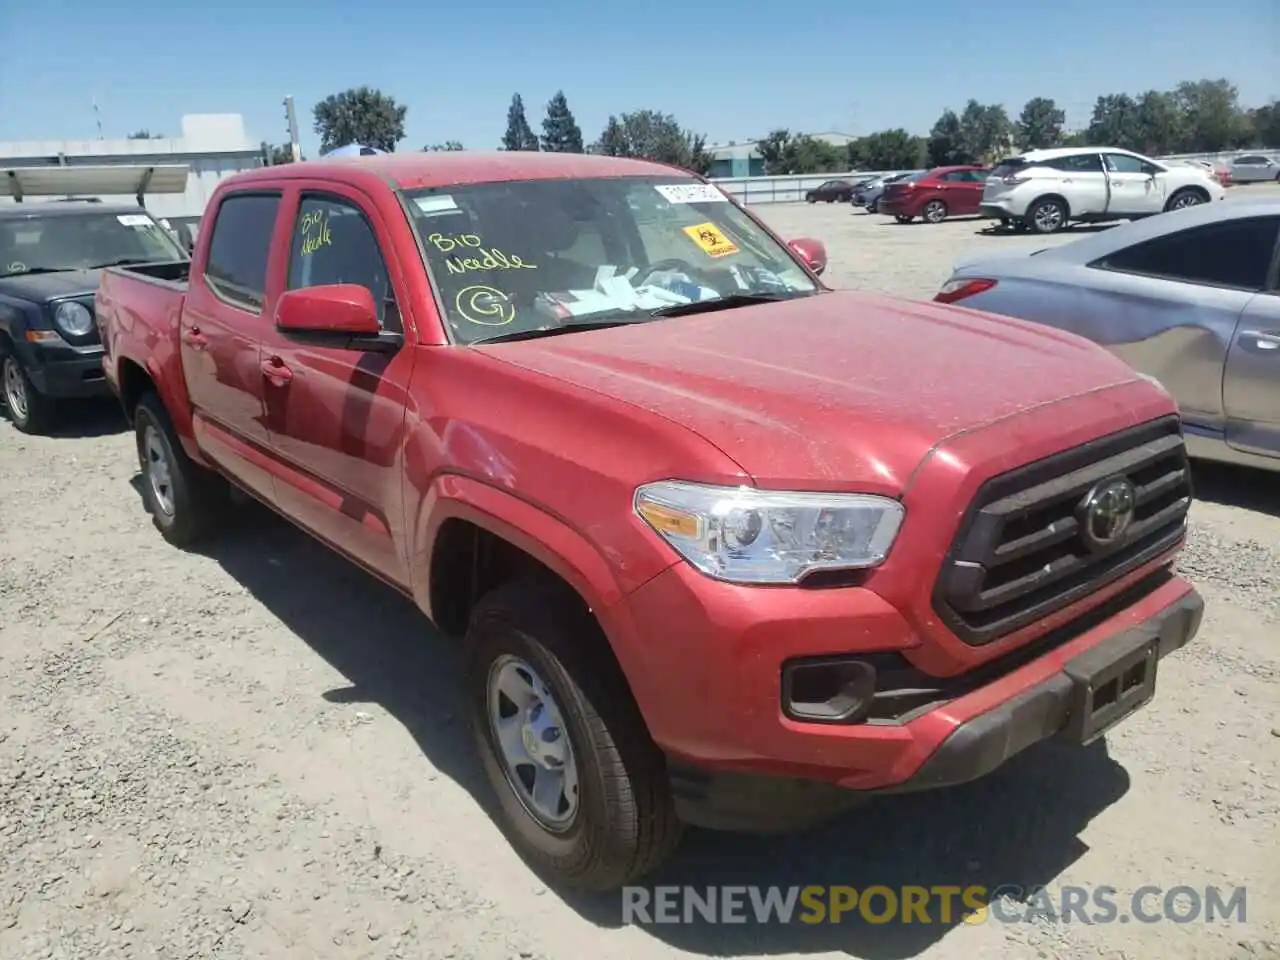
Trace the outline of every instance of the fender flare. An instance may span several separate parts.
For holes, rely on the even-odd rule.
[[[466,520],[516,546],[554,572],[578,592],[591,611],[598,613],[622,600],[623,592],[605,558],[582,534],[561,519],[527,501],[480,480],[456,474],[439,476],[423,499],[415,525],[411,569],[413,596],[420,607],[431,618],[431,575],[434,549],[441,528],[448,520]]]

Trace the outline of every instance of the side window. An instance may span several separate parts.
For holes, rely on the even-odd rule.
[[[1122,272],[1156,276],[1186,282],[1258,291],[1264,287],[1280,229],[1280,216],[1244,219],[1195,228],[1157,238],[1116,252],[1091,265]]]
[[[1103,169],[1100,155],[1096,153],[1086,153],[1060,157],[1045,161],[1043,165],[1063,172],[1086,173],[1084,172],[1100,173]]]
[[[985,170],[972,170],[967,172],[966,178],[970,182],[984,184],[990,175],[989,171]]]
[[[232,194],[221,200],[214,220],[205,272],[206,280],[214,290],[227,300],[250,310],[261,311],[264,301],[270,244],[281,199],[279,195],[257,194]]]
[[[345,199],[304,194],[294,224],[286,288],[290,290],[322,285],[343,283],[364,286],[371,292],[383,329],[400,332],[402,327],[386,265],[371,225],[361,210]]]
[[[951,171],[942,175],[939,179],[945,182],[950,183],[966,182],[968,179],[966,171]]]
[[[1112,172],[1123,173],[1142,173],[1144,165],[1140,159],[1128,155],[1109,153],[1103,155],[1106,161],[1108,169]]]

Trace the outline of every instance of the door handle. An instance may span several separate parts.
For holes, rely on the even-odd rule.
[[[1252,339],[1257,349],[1265,351],[1280,351],[1280,335],[1267,333],[1259,331],[1248,330],[1242,332],[1242,337]]]
[[[273,386],[281,387],[290,383],[293,378],[293,374],[289,367],[278,357],[272,357],[261,362],[261,372]]]
[[[204,350],[209,344],[209,340],[200,330],[198,326],[193,326],[184,331],[183,338],[186,343],[197,350]]]

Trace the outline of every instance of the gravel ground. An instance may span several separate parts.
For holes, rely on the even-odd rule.
[[[154,533],[139,504],[131,439],[111,411],[85,409],[61,438],[28,438],[0,425],[0,618],[0,957],[12,960],[55,958],[530,958],[628,960],[688,955],[899,958],[1210,958],[1280,956],[1277,758],[1279,754],[1280,486],[1275,475],[1203,470],[1183,567],[1210,604],[1200,639],[1163,665],[1156,701],[1087,751],[1036,748],[980,783],[938,794],[887,800],[808,835],[762,840],[696,833],[657,880],[664,883],[847,884],[1109,884],[1125,895],[1143,885],[1248,885],[1248,923],[944,925],[622,926],[617,898],[568,900],[545,888],[515,857],[490,820],[461,719],[453,653],[403,600],[258,508],[247,507],[216,545],[203,554],[175,552]],[[786,236],[814,235],[829,244],[833,284],[930,297],[960,254],[1039,241],[981,236],[975,221],[904,227],[839,206],[763,208]]]

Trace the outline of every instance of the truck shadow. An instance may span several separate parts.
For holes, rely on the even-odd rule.
[[[946,791],[876,800],[838,821],[803,834],[760,838],[690,830],[678,854],[645,884],[705,887],[718,885],[890,887],[944,885],[1029,888],[1049,883],[1088,849],[1078,836],[1091,819],[1126,793],[1129,778],[1100,742],[1084,750],[1049,742],[1028,750],[983,781]],[[433,630],[410,601],[373,579],[257,504],[248,504],[224,535],[203,551],[350,683],[322,694],[329,703],[378,703],[408,730],[433,766],[468,790],[489,813],[489,791],[474,754],[465,719],[457,645]],[[791,923],[715,923],[700,919],[689,923],[643,925],[645,933],[671,947],[711,956],[839,952],[855,957],[895,960],[916,955],[961,923],[958,898],[954,915],[944,918],[936,904],[929,906],[929,923],[869,922],[853,911],[837,923],[801,923],[802,904]],[[622,897],[560,894],[563,901],[591,923],[606,929],[624,927]]]
[[[1280,518],[1280,483],[1274,482],[1277,478],[1276,474],[1246,467],[1209,461],[1198,460],[1192,462],[1192,470],[1195,499],[1257,512]]]

